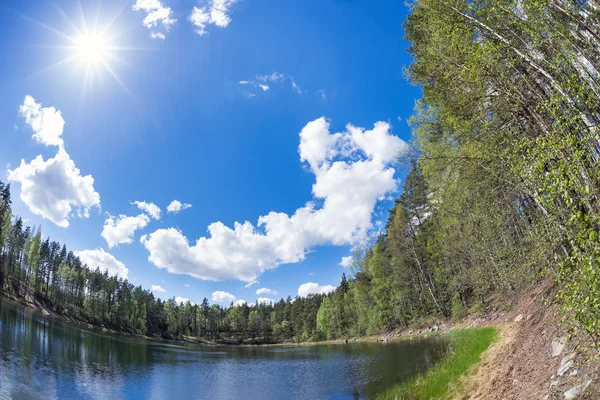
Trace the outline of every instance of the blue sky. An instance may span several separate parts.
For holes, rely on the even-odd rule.
[[[199,303],[204,296],[227,305],[233,298],[253,302],[260,297],[276,299],[301,293],[327,290],[328,285],[337,285],[344,269],[339,262],[351,254],[352,247],[369,237],[386,215],[404,172],[393,160],[406,149],[410,134],[407,121],[420,90],[406,83],[401,70],[410,63],[401,27],[408,11],[402,2],[354,0],[283,1],[221,0],[43,1],[4,0],[0,8],[0,116],[2,180],[12,182],[13,211],[90,262],[120,273],[137,285],[162,287],[161,297],[179,296]],[[173,199],[192,206],[177,212],[166,212]],[[136,206],[135,201],[156,205],[162,213],[152,216],[152,208]]]

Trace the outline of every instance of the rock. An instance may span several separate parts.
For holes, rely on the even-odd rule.
[[[554,339],[552,342],[552,358],[555,358],[559,356],[563,351],[566,345],[566,340],[563,338],[559,339]]]
[[[573,364],[574,363],[573,358],[575,357],[575,353],[571,353],[565,357],[561,360],[561,364],[557,372],[558,377],[559,376],[563,376]]]
[[[523,314],[519,314],[515,319],[514,322],[518,323],[519,322],[523,319]]]
[[[548,394],[541,399],[543,400],[549,400],[550,399],[550,395]]]
[[[569,375],[572,376],[576,376],[578,374],[578,370],[577,369],[573,369],[575,370],[571,371]]]
[[[550,388],[552,388],[558,386],[559,382],[559,380],[553,380],[550,384]]]
[[[588,387],[591,382],[591,380],[587,380],[581,384],[572,388],[564,393],[564,397],[567,399],[573,399],[577,397],[580,394]]]

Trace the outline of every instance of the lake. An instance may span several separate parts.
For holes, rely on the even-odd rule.
[[[385,343],[369,343],[329,344],[302,346],[261,346],[247,347],[199,345],[137,338],[94,332],[78,328],[56,319],[48,318],[0,297],[0,399],[277,399],[357,399],[369,398],[431,366],[443,355],[446,344],[442,337],[423,338]]]

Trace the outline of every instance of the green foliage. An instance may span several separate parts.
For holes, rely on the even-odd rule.
[[[583,2],[496,1],[416,0],[404,28],[414,61],[405,74],[422,89],[423,98],[417,102],[411,122],[414,150],[402,192],[389,213],[384,232],[373,243],[355,248],[350,277],[343,276],[339,287],[330,294],[283,300],[276,303],[225,307],[176,303],[173,299],[164,302],[137,286],[84,265],[64,247],[23,226],[22,220],[11,218],[9,186],[0,183],[0,286],[23,297],[30,292],[60,311],[85,321],[120,330],[175,337],[189,335],[212,340],[257,338],[301,341],[362,336],[439,318],[460,318],[475,305],[482,311],[489,296],[510,300],[522,289],[550,275],[559,283],[559,298],[570,326],[588,334],[600,348],[600,272],[600,144],[598,137],[600,126],[600,17],[597,1]]]
[[[326,319],[321,318],[321,324],[327,324],[322,333],[317,331],[317,315],[324,295],[314,295],[304,298],[282,300],[275,304],[261,304],[224,307],[209,304],[206,297],[200,305],[190,303],[178,304],[174,298],[164,301],[154,297],[153,293],[116,276],[110,276],[95,266],[84,265],[79,258],[58,243],[42,238],[41,230],[24,227],[21,218],[13,219],[10,207],[10,188],[0,181],[0,291],[7,291],[23,301],[30,296],[71,319],[97,325],[119,331],[174,338],[188,336],[210,340],[239,340],[259,338],[264,341],[307,340],[321,340],[332,335],[331,327],[335,325],[335,335],[344,331],[348,313],[344,307],[331,308]],[[349,288],[346,280],[339,291],[341,297]]]
[[[458,321],[462,319],[467,316],[468,312],[467,308],[466,308],[462,302],[457,292],[453,297],[452,300],[452,318],[454,321]]]
[[[413,124],[416,144],[421,152],[419,163],[439,208],[432,219],[435,226],[431,248],[437,260],[436,272],[447,282],[449,290],[468,302],[474,297],[479,303],[492,291],[508,294],[544,275],[556,276],[559,286],[559,297],[566,313],[566,319],[574,329],[581,329],[597,341],[600,311],[597,300],[600,293],[598,229],[600,175],[598,171],[600,107],[599,74],[600,22],[597,2],[517,2],[512,1],[474,2],[419,0],[414,5],[405,27],[415,61],[408,71],[409,78],[423,86],[424,98],[419,102]]]
[[[332,329],[332,311],[331,300],[327,297],[322,302],[317,314],[317,333],[327,339],[331,339]]]
[[[478,328],[452,331],[448,338],[449,342],[447,351],[443,359],[424,374],[390,389],[381,395],[379,399],[411,400],[449,399],[450,390],[457,382],[459,378],[468,372],[470,368],[480,360],[481,354],[496,340],[497,334],[495,328]]]

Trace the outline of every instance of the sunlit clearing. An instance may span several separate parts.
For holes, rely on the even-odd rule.
[[[84,35],[76,38],[76,51],[81,59],[89,64],[95,64],[104,61],[104,57],[106,53],[107,47],[106,41],[103,37],[96,35]]]

